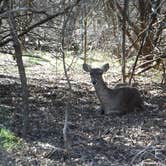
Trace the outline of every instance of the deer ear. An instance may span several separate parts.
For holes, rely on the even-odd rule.
[[[83,66],[83,70],[87,72],[90,72],[91,70],[91,66],[87,64],[84,63]]]
[[[109,64],[108,63],[104,65],[103,65],[101,69],[102,69],[103,72],[107,72],[109,68]]]

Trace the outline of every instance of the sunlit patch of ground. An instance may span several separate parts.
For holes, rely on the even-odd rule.
[[[15,148],[12,151],[0,150],[0,159],[9,159],[2,162],[7,164],[12,163],[18,165],[89,165],[97,165],[101,166],[106,165],[144,165],[148,164],[159,165],[166,165],[166,106],[166,87],[158,83],[154,73],[147,73],[146,77],[140,76],[135,78],[139,84],[138,86],[146,101],[150,103],[159,105],[159,109],[155,110],[149,108],[146,112],[128,114],[121,117],[117,116],[111,116],[101,115],[94,110],[99,104],[89,78],[88,74],[82,71],[82,67],[83,59],[76,57],[75,62],[71,65],[71,58],[66,59],[67,63],[70,67],[69,75],[70,75],[73,90],[72,99],[68,95],[68,86],[63,73],[62,60],[53,59],[50,55],[43,55],[45,59],[39,60],[32,59],[29,57],[24,58],[29,85],[30,97],[30,124],[27,139],[22,142],[21,147]],[[9,130],[13,132],[16,137],[21,137],[21,133],[22,125],[20,109],[21,104],[20,91],[20,85],[16,66],[12,56],[3,56],[0,56],[1,63],[0,70],[0,106],[6,106],[6,108],[10,108],[14,111],[10,116],[10,123],[7,124]],[[95,59],[100,58],[93,64],[91,59],[88,60],[90,64],[97,66],[106,62],[110,61],[110,71],[105,75],[105,79],[110,87],[119,82],[120,76],[120,70],[117,60],[105,59],[96,54]],[[62,131],[64,123],[64,114],[68,100],[71,102],[71,108],[69,116],[69,136],[70,150],[68,155],[64,149],[63,133]],[[0,122],[6,126],[5,122]]]

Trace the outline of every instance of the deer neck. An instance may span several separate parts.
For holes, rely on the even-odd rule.
[[[96,93],[98,97],[100,100],[100,101],[105,100],[105,97],[106,99],[109,94],[110,89],[109,89],[103,79],[104,78],[101,78],[94,87],[96,91]]]

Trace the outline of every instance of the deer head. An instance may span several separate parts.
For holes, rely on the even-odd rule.
[[[99,83],[102,79],[102,74],[108,71],[109,67],[109,64],[108,63],[104,65],[100,68],[91,68],[91,66],[87,64],[83,64],[83,67],[84,71],[89,72],[91,77],[91,81],[94,86],[98,84],[98,81]]]

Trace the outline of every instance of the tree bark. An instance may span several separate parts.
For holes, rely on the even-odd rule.
[[[125,37],[126,33],[125,34],[126,30],[126,15],[128,3],[128,0],[124,0],[123,16],[122,29],[122,79],[124,84],[126,81],[126,74],[125,76],[126,68],[126,46],[125,48],[126,40],[126,35]]]
[[[29,95],[27,81],[25,70],[22,57],[22,52],[21,47],[18,36],[16,27],[16,23],[13,14],[11,12],[11,7],[9,6],[8,18],[10,27],[10,32],[12,37],[14,50],[15,50],[16,63],[17,63],[19,75],[20,77],[22,93],[22,102],[23,100],[22,106],[23,104],[22,111],[22,117],[23,127],[22,136],[25,138],[27,134],[28,126],[28,114],[29,116],[28,107],[28,97]],[[11,1],[10,2],[11,4]]]

